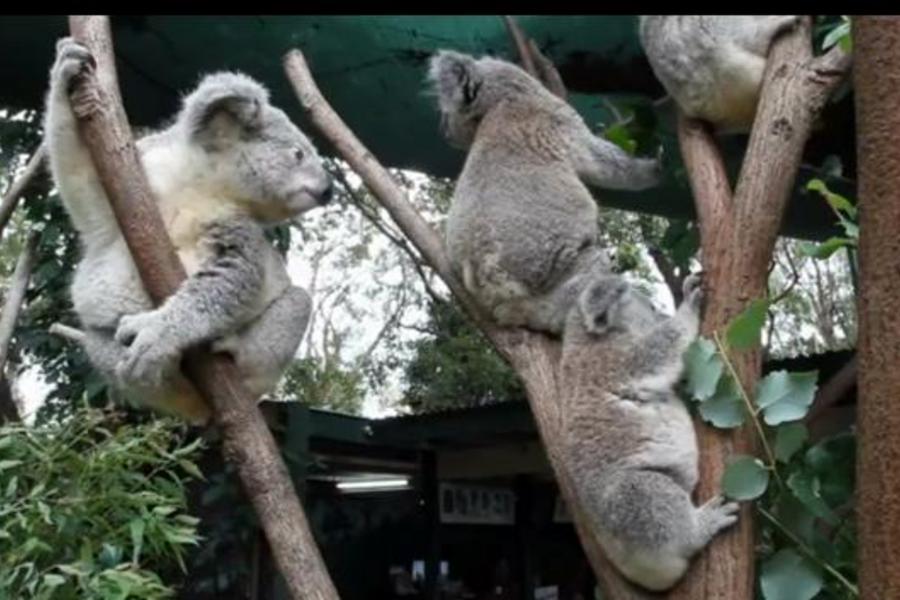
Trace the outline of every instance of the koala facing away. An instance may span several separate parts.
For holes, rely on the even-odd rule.
[[[206,423],[211,411],[180,372],[179,361],[185,349],[209,342],[212,350],[232,353],[243,381],[255,396],[272,389],[299,346],[309,316],[311,301],[305,290],[292,285],[281,257],[264,237],[264,226],[292,218],[329,200],[332,183],[309,139],[280,110],[270,105],[266,88],[243,74],[223,72],[207,75],[183,101],[183,107],[170,127],[140,139],[136,145],[164,223],[189,276],[172,296],[156,309],[146,294],[85,145],[80,138],[69,97],[78,79],[95,64],[88,50],[69,38],[59,40],[46,103],[45,132],[52,175],[81,242],[82,252],[70,289],[74,306],[85,332],[83,345],[93,365],[125,395],[145,405],[179,415],[195,423]]]
[[[686,116],[705,120],[713,124],[719,133],[737,133],[749,131],[753,124],[768,53],[772,41],[777,34],[798,24],[801,17],[789,15],[757,16],[662,15],[640,17],[639,32],[641,42],[655,75]]]
[[[584,182],[612,189],[641,190],[658,184],[661,173],[659,160],[633,158],[614,144],[593,135],[578,113],[520,68],[508,62],[488,57],[478,59],[452,51],[439,51],[430,62],[429,78],[437,95],[444,132],[453,145],[469,149],[465,165],[457,181],[446,225],[446,239],[450,260],[468,291],[500,326],[525,327],[554,334],[562,333],[566,315],[578,292],[593,273],[608,271],[607,258],[597,245],[597,207]]]
[[[686,280],[684,301],[672,318],[655,311],[649,299],[617,275],[597,279],[582,292],[568,318],[563,341],[561,381],[567,381],[566,439],[573,440],[567,450],[575,470],[586,484],[586,502],[597,527],[600,542],[609,558],[626,578],[650,590],[664,590],[673,586],[686,571],[690,558],[722,530],[736,521],[738,505],[717,497],[696,508],[690,497],[698,479],[698,450],[691,416],[673,389],[683,370],[682,353],[698,333],[701,294],[698,277]]]

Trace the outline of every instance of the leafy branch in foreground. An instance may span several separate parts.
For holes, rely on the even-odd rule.
[[[186,513],[185,480],[202,475],[193,461],[199,454],[200,438],[179,448],[172,443],[179,425],[168,418],[137,425],[119,425],[104,412],[86,407],[76,410],[67,421],[38,427],[10,426],[0,428],[0,597],[48,600],[78,598],[129,600],[151,600],[174,597],[174,590],[156,573],[176,563],[184,571],[184,557],[189,546],[198,544],[197,519]]]

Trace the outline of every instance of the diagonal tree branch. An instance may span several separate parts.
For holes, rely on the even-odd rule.
[[[542,442],[554,471],[563,497],[572,514],[579,537],[604,593],[613,600],[633,600],[652,597],[625,581],[607,560],[590,523],[590,515],[582,500],[582,482],[568,460],[564,427],[565,411],[557,385],[561,349],[559,342],[541,334],[520,330],[500,329],[485,318],[453,272],[440,237],[421,217],[387,171],[358,139],[328,104],[315,84],[302,53],[293,49],[284,58],[285,71],[303,108],[312,123],[359,176],[377,200],[389,213],[398,227],[444,281],[475,323],[500,353],[513,367],[524,382],[528,399]]]
[[[2,237],[3,232],[25,191],[34,183],[36,176],[40,171],[46,156],[46,150],[43,142],[33,153],[21,175],[12,182],[4,194],[0,206],[0,239]]]
[[[337,599],[338,595],[327,573],[279,450],[256,405],[256,399],[248,393],[236,375],[233,360],[226,355],[210,355],[199,351],[188,354],[185,367],[188,376],[214,408],[215,419],[222,431],[224,456],[235,466],[263,527],[279,568],[294,600]],[[80,133],[92,156],[93,161],[140,276],[151,297],[158,303],[175,291],[186,274],[172,246],[139,160],[119,94],[108,18],[99,16],[70,16],[69,22],[73,37],[90,49],[97,63],[96,70],[81,81],[73,96],[73,109],[79,120]]]

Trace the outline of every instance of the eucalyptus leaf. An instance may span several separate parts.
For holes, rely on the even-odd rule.
[[[705,421],[718,428],[725,429],[737,427],[744,423],[746,411],[735,381],[728,373],[719,379],[714,396],[700,403],[698,410],[701,416]]]
[[[684,360],[688,392],[694,400],[705,400],[711,397],[715,392],[723,371],[724,365],[716,350],[715,344],[711,341],[702,337],[695,340],[684,353]]]
[[[739,455],[728,464],[722,478],[721,488],[727,496],[736,500],[752,500],[764,494],[768,486],[769,476],[769,471],[760,459],[752,456]]]
[[[787,463],[796,452],[801,448],[808,438],[808,431],[805,425],[801,423],[790,423],[777,428],[774,446],[774,452],[777,459],[782,462]]]
[[[755,403],[763,412],[765,422],[769,425],[778,425],[784,422],[799,420],[805,417],[815,397],[818,375],[818,371],[802,372],[791,372],[781,370],[770,373],[757,383]]]
[[[785,548],[780,550],[762,564],[760,576],[760,588],[765,600],[811,600],[823,589],[824,583],[820,568],[790,548]]]
[[[759,345],[761,332],[766,320],[767,312],[770,302],[766,299],[755,299],[748,307],[732,320],[727,330],[726,337],[729,346],[734,349],[741,350],[750,348]]]

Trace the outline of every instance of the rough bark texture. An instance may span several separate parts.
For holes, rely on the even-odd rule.
[[[510,362],[524,382],[531,409],[538,426],[538,430],[564,499],[572,514],[580,539],[601,587],[608,598],[619,600],[654,597],[626,582],[606,559],[595,534],[588,525],[587,516],[580,499],[578,473],[573,472],[564,457],[566,444],[562,431],[565,410],[557,386],[561,348],[559,342],[542,335],[521,330],[505,330],[492,325],[484,316],[453,273],[439,234],[425,222],[387,171],[363,145],[323,98],[314,81],[301,52],[294,49],[285,56],[285,69],[301,104],[312,123],[354,170],[431,267],[440,275],[457,299],[504,358]]]
[[[765,296],[768,270],[783,216],[799,168],[802,152],[815,118],[849,66],[849,58],[836,48],[822,57],[812,58],[810,21],[807,17],[800,28],[777,39],[771,49],[753,130],[733,197],[717,147],[705,125],[679,117],[679,137],[699,216],[707,302],[701,329],[706,335],[723,327],[753,300]],[[696,559],[687,576],[669,597],[678,599],[719,598],[750,600],[754,597],[754,536],[749,503],[743,506],[738,525],[719,537]],[[701,459],[700,482],[695,495],[702,501],[717,493],[729,455],[754,452],[755,442],[749,425],[730,434],[696,422]],[[732,356],[739,376],[746,389],[753,389],[761,369],[761,354],[758,348]]]
[[[900,597],[900,481],[897,466],[900,462],[900,354],[900,322],[897,318],[900,274],[900,111],[900,21],[895,17],[868,17],[853,18],[852,34],[857,58],[854,76],[856,104],[859,214],[860,218],[859,271],[860,276],[858,357],[859,363],[858,424],[858,499],[856,507],[859,531],[859,579],[863,600],[880,600]]]
[[[34,152],[28,162],[22,174],[12,182],[6,191],[0,204],[0,238],[23,194],[34,181],[36,176],[40,170],[46,155],[45,145],[41,144]]]
[[[305,516],[275,442],[251,396],[235,376],[233,361],[227,356],[194,352],[187,357],[185,370],[192,381],[214,407],[215,419],[222,431],[224,456],[235,466],[266,534],[277,564],[295,600],[338,598],[312,536]],[[100,178],[147,291],[157,303],[173,292],[185,277],[185,272],[171,244],[142,169],[119,94],[108,18],[102,17],[73,17],[69,18],[72,35],[90,49],[97,62],[96,73],[78,86],[73,107],[80,121],[80,132],[91,153]]]

